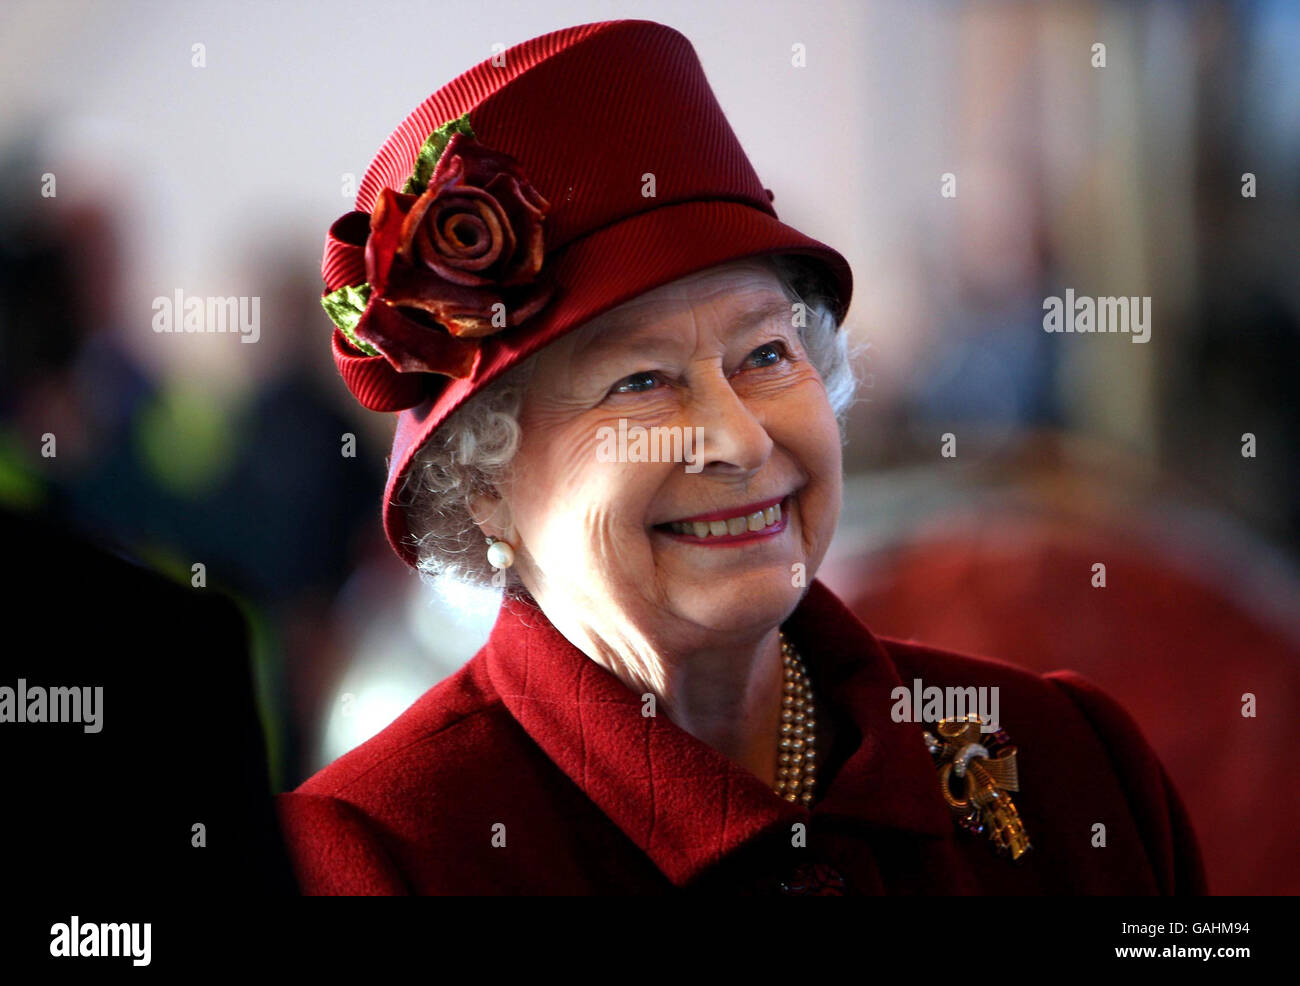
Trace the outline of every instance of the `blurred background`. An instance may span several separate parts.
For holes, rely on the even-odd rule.
[[[240,603],[251,624],[274,786],[287,789],[380,729],[480,647],[496,614],[492,598],[440,599],[411,576],[383,542],[378,515],[393,418],[360,409],[338,379],[329,352],[330,323],[318,305],[324,231],[351,206],[363,171],[390,130],[428,94],[494,51],[561,27],[624,16],[661,20],[689,37],[782,219],[841,249],[857,277],[848,330],[866,343],[861,399],[851,411],[841,529],[820,576],[877,632],[1043,669],[1078,669],[1127,706],[1162,758],[1194,817],[1214,893],[1299,893],[1288,713],[1300,706],[1300,405],[1293,380],[1300,363],[1300,4],[1286,3],[555,3],[116,3],[6,0],[0,25],[0,504],[52,512],[79,529],[113,537],[188,583],[194,563]],[[1043,332],[1044,297],[1150,296],[1151,340]],[[159,313],[177,295],[258,299],[258,336],[157,331]],[[1259,717],[1242,717],[1244,694],[1257,696]],[[944,434],[957,436],[957,456],[940,455]],[[1094,564],[1106,565],[1106,587],[1093,586]]]

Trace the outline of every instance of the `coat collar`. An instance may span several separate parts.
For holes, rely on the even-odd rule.
[[[783,627],[819,682],[818,704],[830,703],[861,732],[861,741],[812,810],[780,799],[759,778],[662,716],[643,716],[641,698],[570,643],[533,603],[507,599],[484,650],[489,676],[508,709],[539,746],[676,886],[683,886],[746,843],[767,832],[816,817],[841,816],[867,824],[939,837],[953,831],[918,725],[891,721],[892,692],[902,681],[881,642],[817,579]]]

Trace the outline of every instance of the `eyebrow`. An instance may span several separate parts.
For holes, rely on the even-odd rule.
[[[600,355],[616,355],[628,350],[644,353],[664,348],[673,341],[663,334],[648,339],[638,333],[654,323],[653,317],[641,316],[617,322],[606,327],[586,342],[574,355],[575,360],[592,355],[592,347],[600,345],[596,353]],[[784,297],[769,296],[767,299],[741,311],[728,320],[727,325],[731,335],[736,335],[757,325],[790,315],[792,302]]]

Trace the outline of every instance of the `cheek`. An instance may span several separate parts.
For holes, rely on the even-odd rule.
[[[809,455],[815,462],[820,475],[835,486],[837,495],[842,478],[843,448],[838,423],[823,391],[815,419],[817,424],[815,429],[810,426]]]
[[[842,448],[837,422],[820,379],[812,368],[805,364],[806,369],[786,381],[785,385],[771,395],[767,417],[769,433],[778,444],[795,453],[803,466],[815,478],[839,479],[842,460]]]
[[[601,421],[568,422],[546,421],[537,416],[524,423],[526,430],[517,458],[516,488],[511,498],[522,538],[535,549],[539,566],[553,570],[565,567],[565,559],[583,559],[581,567],[603,566],[631,557],[648,542],[646,529],[653,497],[662,479],[651,474],[660,464],[601,461],[598,455]]]
[[[823,550],[833,537],[842,507],[842,446],[838,425],[820,380],[814,373],[812,379],[792,387],[783,395],[781,409],[769,419],[772,438],[794,461],[808,483],[801,498],[803,534],[810,550]]]

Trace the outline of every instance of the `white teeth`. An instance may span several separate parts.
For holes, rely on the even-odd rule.
[[[780,503],[762,510],[724,520],[684,522],[672,522],[668,526],[673,532],[700,538],[711,536],[735,535],[746,532],[757,532],[780,521],[782,517]]]

